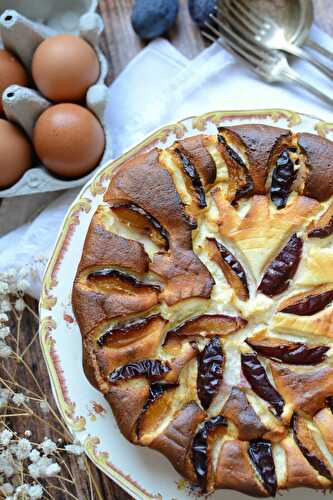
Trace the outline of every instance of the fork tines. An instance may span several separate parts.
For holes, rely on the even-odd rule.
[[[211,41],[216,41],[222,45],[225,45],[236,57],[241,58],[243,62],[251,66],[252,69],[264,62],[271,62],[273,58],[270,52],[257,43],[247,41],[226,25],[222,23],[218,17],[212,14],[210,14],[211,19],[215,24],[206,22],[206,31],[202,31],[203,36],[204,36]]]

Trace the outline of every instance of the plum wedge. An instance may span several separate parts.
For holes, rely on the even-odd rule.
[[[204,409],[208,409],[214,397],[217,393],[223,377],[223,371],[225,359],[221,344],[220,338],[216,336],[211,338],[209,342],[206,345],[204,349],[198,356],[198,365],[197,388],[199,398]]]
[[[295,314],[301,316],[309,316],[315,314],[331,304],[333,300],[333,290],[329,289],[323,291],[315,289],[314,290],[302,293],[294,296],[289,299],[282,304],[279,311],[284,313],[291,314]]]
[[[303,243],[301,239],[295,234],[293,234],[287,243],[271,263],[267,269],[258,288],[259,291],[268,296],[272,297],[281,293],[288,289],[289,285],[289,281],[295,274],[301,258]]]
[[[153,432],[159,424],[162,416],[165,417],[171,407],[177,385],[173,384],[164,384],[156,382],[150,385],[149,397],[148,398],[137,421],[136,428],[136,432],[139,439],[147,433]]]
[[[278,209],[281,209],[285,207],[288,199],[291,188],[296,178],[296,172],[294,163],[290,156],[289,151],[296,152],[296,148],[286,148],[279,156],[276,161],[276,165],[272,173],[272,179],[270,193],[271,199]]]
[[[129,380],[135,377],[141,376],[145,376],[148,378],[153,380],[162,378],[164,375],[170,371],[168,364],[161,361],[157,359],[145,359],[145,360],[133,362],[126,365],[120,367],[112,371],[109,376],[109,381],[114,382],[122,380]]]
[[[260,355],[278,361],[288,364],[299,365],[308,365],[312,366],[323,362],[326,358],[325,353],[331,348],[327,346],[308,346],[300,342],[292,342],[284,341],[281,339],[273,339],[272,338],[256,342],[248,338],[246,342],[250,347]]]
[[[284,408],[284,401],[280,395],[269,380],[265,370],[263,366],[260,362],[256,354],[241,354],[241,360],[242,370],[253,391],[260,397],[269,403],[273,408],[277,416],[281,416]]]
[[[275,496],[277,488],[277,480],[274,461],[273,459],[272,446],[270,442],[266,440],[258,439],[259,440],[254,440],[249,443],[248,453],[264,485],[270,496]]]
[[[329,465],[324,455],[315,441],[307,424],[306,419],[294,413],[292,420],[292,428],[295,441],[304,456],[319,474],[331,481],[333,480]]]
[[[227,426],[227,420],[222,416],[216,416],[208,420],[206,420],[196,434],[193,440],[192,447],[192,461],[200,488],[203,493],[207,492],[209,480],[209,475],[210,475],[212,466],[211,449],[210,443],[213,439],[217,431],[225,431]]]
[[[211,315],[205,315],[197,316],[182,323],[173,329],[169,331],[169,334],[175,334],[179,336],[194,336],[199,335],[205,337],[211,337],[217,335],[224,336],[235,332],[246,326],[247,321],[240,317],[237,317],[219,314],[213,314]]]
[[[238,298],[244,301],[249,298],[249,292],[246,274],[242,266],[236,258],[224,245],[213,238],[207,238],[207,243],[209,256],[221,269],[225,276],[229,284],[234,290]]]
[[[207,207],[205,192],[199,175],[194,165],[188,157],[180,149],[176,148],[175,151],[181,162],[185,176],[187,186],[189,186],[189,190],[193,193],[197,204],[200,209]]]
[[[149,235],[155,244],[167,250],[169,247],[169,235],[163,226],[155,218],[142,208],[133,203],[116,203],[111,206],[112,210],[119,218],[145,233]]]

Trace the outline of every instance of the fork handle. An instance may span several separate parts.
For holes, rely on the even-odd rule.
[[[283,71],[283,75],[285,78],[285,80],[296,83],[301,87],[303,88],[323,101],[333,107],[333,99],[319,90],[307,81],[303,80],[297,72],[290,68],[289,67],[288,71]]]
[[[316,51],[328,59],[332,61],[333,61],[333,52],[332,52],[328,50],[324,47],[316,42],[309,38],[308,38],[305,43],[308,47]]]
[[[333,70],[332,70],[326,66],[315,57],[311,54],[307,52],[303,49],[293,44],[287,43],[283,48],[285,51],[310,63],[318,69],[332,80],[333,80]]]

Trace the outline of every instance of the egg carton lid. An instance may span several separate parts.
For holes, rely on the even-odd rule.
[[[48,28],[52,31],[79,34],[80,18],[86,13],[91,13],[96,11],[99,0],[0,0],[0,14],[8,9],[14,10],[31,20],[39,24],[42,29]]]
[[[98,82],[88,89],[86,100],[86,107],[94,113],[102,124],[105,133],[106,141],[105,151],[99,165],[95,169],[85,176],[74,180],[66,180],[60,179],[51,174],[43,165],[37,165],[28,170],[16,184],[4,190],[0,190],[0,198],[17,196],[43,192],[62,190],[76,187],[85,184],[95,173],[99,166],[111,158],[111,138],[104,119],[104,113],[107,101],[108,89],[104,83],[108,69],[108,64],[99,46],[99,37],[104,28],[103,20],[95,11],[97,7],[97,0],[90,1],[86,0],[0,0],[0,34],[3,46],[17,55],[29,72],[33,54],[40,43],[48,37],[59,32],[77,33],[95,48],[99,61],[101,70]],[[9,120],[18,124],[24,129],[27,135],[31,138],[34,125],[41,113],[52,104],[37,91],[33,89],[16,85],[12,85],[5,90],[3,96],[3,105],[6,116]],[[8,6],[12,8],[1,11]]]

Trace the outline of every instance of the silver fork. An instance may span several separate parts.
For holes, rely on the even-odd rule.
[[[333,99],[328,96],[306,81],[301,78],[300,75],[289,66],[286,56],[281,52],[269,50],[256,42],[250,42],[236,33],[226,25],[221,22],[215,15],[211,14],[210,17],[215,24],[206,22],[206,31],[202,31],[203,36],[212,41],[216,41],[221,45],[227,48],[234,56],[262,78],[270,83],[280,82],[281,83],[295,83],[333,107]]]
[[[224,8],[219,10],[222,12],[230,26],[240,31],[250,40],[255,40],[269,49],[274,49],[281,50],[307,61],[313,65],[330,78],[333,79],[333,71],[310,53],[306,51],[302,48],[288,41],[282,28],[272,19],[254,9],[250,2],[245,2],[242,0],[230,0],[223,2]]]

